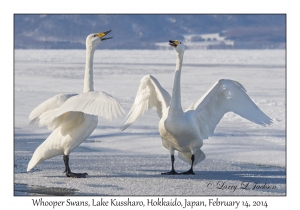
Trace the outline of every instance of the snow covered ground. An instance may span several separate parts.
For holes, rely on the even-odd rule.
[[[90,175],[85,179],[69,179],[63,174],[64,166],[61,156],[44,161],[30,172],[26,172],[27,165],[34,151],[50,133],[47,129],[28,125],[28,117],[33,108],[50,97],[60,93],[82,92],[85,61],[85,50],[15,50],[15,85],[14,178],[14,195],[121,195],[125,196],[142,195],[160,196],[165,195],[180,196],[217,195],[286,195],[286,138],[285,63],[285,50],[259,50],[207,51],[185,50],[182,74],[182,103],[184,108],[197,101],[217,80],[224,78],[239,81],[247,90],[252,100],[275,122],[269,127],[258,126],[232,113],[226,114],[217,127],[214,136],[204,141],[203,151],[206,155],[206,159],[194,167],[196,175],[182,176],[161,176],[161,172],[169,171],[171,167],[169,152],[162,146],[158,130],[159,119],[155,110],[150,110],[141,118],[124,132],[119,131],[123,118],[111,122],[103,119],[99,120],[98,126],[91,136],[70,155],[70,166],[73,172],[86,172]],[[118,99],[127,113],[132,105],[141,78],[147,74],[154,75],[167,91],[171,92],[175,65],[175,50],[156,51],[148,50],[102,50],[100,45],[94,57],[94,78],[95,90],[105,91]],[[175,156],[175,170],[184,171],[190,167]]]

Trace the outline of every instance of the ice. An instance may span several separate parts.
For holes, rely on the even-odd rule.
[[[183,110],[195,102],[219,79],[230,79],[238,81],[244,86],[252,99],[274,122],[270,127],[263,127],[250,122],[232,113],[226,114],[217,127],[214,136],[204,141],[203,151],[206,155],[206,159],[194,167],[196,176],[161,176],[161,172],[170,171],[171,165],[169,153],[162,145],[158,130],[159,119],[155,110],[148,111],[136,122],[122,133],[119,129],[125,116],[112,122],[100,118],[98,126],[89,138],[70,154],[70,167],[75,172],[86,172],[90,175],[85,179],[67,179],[63,173],[64,167],[61,156],[47,160],[37,166],[31,172],[26,172],[27,165],[35,149],[51,133],[47,129],[29,125],[28,115],[37,105],[56,94],[82,92],[85,61],[85,50],[15,50],[15,87],[14,170],[15,195],[22,195],[18,189],[22,189],[25,195],[60,195],[64,192],[74,195],[156,195],[189,196],[206,195],[286,195],[286,136],[285,65],[285,50],[214,50],[208,51],[186,50],[184,57],[181,84]],[[99,45],[94,58],[94,78],[95,90],[105,91],[118,99],[127,113],[133,103],[140,80],[146,74],[152,74],[170,94],[171,92],[175,66],[175,54],[173,50],[101,50]],[[190,168],[175,155],[175,170],[184,171]],[[275,189],[251,189],[256,182],[275,186]],[[249,189],[220,189],[232,185],[239,186],[244,182],[249,182]]]

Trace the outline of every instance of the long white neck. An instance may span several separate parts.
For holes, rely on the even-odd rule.
[[[183,114],[183,112],[181,104],[181,88],[180,84],[181,76],[181,70],[183,59],[183,54],[176,53],[176,64],[174,80],[172,92],[172,96],[171,100],[169,113],[173,115],[173,116],[179,114],[177,115]]]
[[[84,87],[83,91],[84,93],[87,92],[94,91],[93,76],[93,58],[95,50],[95,48],[89,47],[87,47],[86,50],[86,64],[85,68],[84,83]]]

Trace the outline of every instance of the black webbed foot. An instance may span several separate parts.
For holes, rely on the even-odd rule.
[[[175,159],[174,155],[171,155],[171,159],[172,167],[171,171],[163,173],[160,174],[163,175],[177,175],[180,173],[177,173],[174,169],[174,163]]]
[[[191,169],[185,172],[179,174],[183,175],[195,175],[195,174],[193,170],[194,169]]]
[[[171,170],[171,171],[163,173],[160,174],[162,175],[178,175],[180,174],[175,171],[175,170]]]
[[[89,174],[85,173],[80,173],[66,172],[66,176],[68,177],[75,178],[87,178],[85,177]]]
[[[65,168],[64,173],[65,173],[67,177],[76,178],[87,178],[85,177],[89,174],[85,173],[75,173],[71,172],[69,165],[69,156],[67,155],[63,155],[64,165],[65,163]]]
[[[192,162],[191,167],[188,171],[181,173],[181,175],[195,175],[194,170],[193,172],[193,168],[195,157],[193,153],[191,157]]]

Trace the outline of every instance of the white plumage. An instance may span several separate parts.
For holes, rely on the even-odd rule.
[[[181,103],[180,77],[184,51],[184,46],[182,42],[175,40],[168,43],[173,46],[176,52],[176,65],[174,81],[172,93],[172,98],[168,93],[153,76],[147,75],[142,78],[135,100],[125,120],[127,120],[121,130],[125,130],[127,128],[148,110],[155,106],[160,119],[159,124],[159,130],[162,140],[163,146],[171,153],[172,171],[163,174],[178,174],[174,169],[174,151],[177,150],[179,158],[191,164],[191,169],[182,174],[194,174],[193,170],[193,166],[205,159],[205,155],[200,148],[203,146],[203,140],[213,135],[215,128],[220,121],[224,114],[231,111],[255,123],[262,125],[270,125],[273,121],[259,109],[247,94],[245,88],[238,82],[226,79],[222,79],[217,82],[194,104],[184,111],[182,110]]]
[[[53,131],[50,135],[35,151],[28,165],[27,171],[29,171],[38,164],[45,160],[58,155],[63,155],[66,176],[79,178],[84,177],[88,174],[84,173],[74,173],[70,170],[68,161],[70,153],[84,141],[89,137],[96,127],[98,123],[98,117],[102,117],[110,120],[115,119],[123,114],[124,110],[117,100],[105,92],[94,91],[93,84],[93,55],[97,46],[102,41],[111,38],[105,38],[103,37],[111,31],[88,35],[86,41],[86,63],[84,83],[84,89],[83,93],[77,94],[59,94],[47,100],[36,107],[29,115],[30,124],[39,123],[39,126],[46,126]]]

